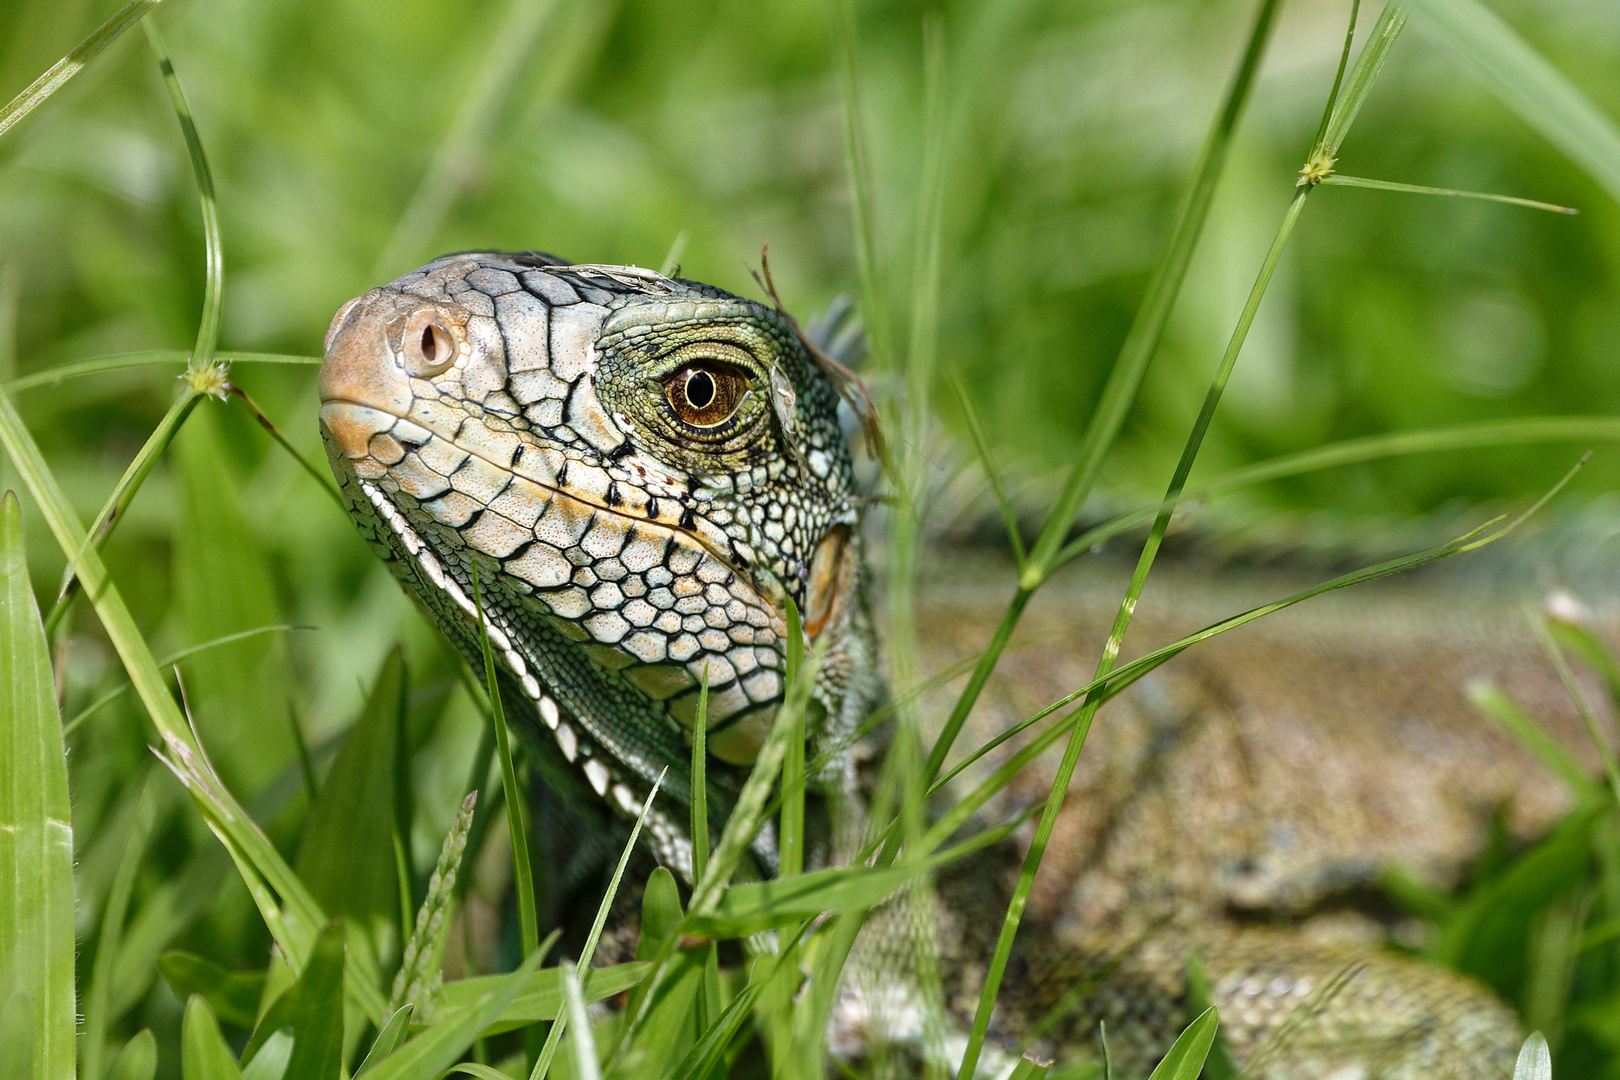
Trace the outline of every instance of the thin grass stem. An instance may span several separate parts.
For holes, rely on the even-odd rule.
[[[156,56],[185,140],[199,194],[205,243],[205,285],[203,306],[196,343],[188,367],[194,372],[213,364],[220,328],[223,298],[223,267],[222,244],[215,190],[206,154],[187,101],[164,42],[154,20],[149,16],[142,18],[142,27]]]
[[[1379,180],[1334,173],[1323,178],[1320,183],[1327,185],[1342,186],[1432,196],[1440,196],[1485,201],[1539,210],[1565,215],[1575,215],[1580,212],[1574,208],[1537,200],[1500,194],[1434,187]]]
[[[538,920],[527,832],[522,812],[523,795],[518,783],[488,629],[479,580],[477,559],[471,563],[471,585],[474,596],[487,693],[491,709],[512,847],[521,947],[525,956],[532,954],[539,945]]]
[[[1096,482],[1108,451],[1115,441],[1161,339],[1204,226],[1238,120],[1242,114],[1273,27],[1280,0],[1261,0],[1243,55],[1223,103],[1208,131],[1190,184],[1178,210],[1170,240],[1155,269],[1088,426],[1078,455],[1020,574],[1018,585],[981,661],[975,669],[929,753],[922,775],[926,782],[937,775],[1012,634],[1029,599],[1049,575],[1064,538]]]
[[[327,474],[320,470],[300,452],[250,395],[236,383],[226,383],[228,392],[237,398],[252,414],[260,425],[285,452],[289,454],[326,495],[331,498],[341,511],[348,513],[342,497]]]
[[[7,380],[2,386],[7,393],[58,385],[64,380],[109,372],[175,364],[182,365],[188,363],[192,353],[184,350],[145,350],[136,352],[108,355],[71,362]],[[322,358],[302,355],[244,352],[215,352],[215,359],[224,364],[265,363],[314,366],[322,363]]]
[[[160,0],[130,0],[67,54],[9,102],[0,112],[0,136],[45,101],[80,71],[96,56],[151,10]]]

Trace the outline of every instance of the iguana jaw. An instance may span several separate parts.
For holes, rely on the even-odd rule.
[[[708,443],[660,454],[656,385],[645,374],[707,350],[739,365],[771,341],[753,325],[762,310],[744,301],[688,297],[666,278],[660,292],[592,290],[590,272],[536,270],[481,256],[445,260],[347,304],[333,321],[320,381],[322,426],[331,459],[360,529],[464,651],[477,650],[477,624],[469,610],[475,562],[497,659],[555,734],[561,753],[594,791],[628,811],[664,765],[683,773],[700,678],[710,679],[711,748],[718,757],[743,765],[750,759],[782,693],[783,600],[790,592],[825,626],[849,558],[850,501],[789,476],[804,495],[785,515],[796,534],[784,534],[780,509],[768,513],[770,484],[795,471],[768,414],[755,409],[752,428],[729,434],[712,476],[703,471]],[[847,475],[847,459],[818,444],[810,450],[837,481]],[[671,338],[668,363],[643,343],[659,334]]]

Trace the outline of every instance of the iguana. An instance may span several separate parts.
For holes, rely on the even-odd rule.
[[[559,879],[582,881],[640,808],[656,777],[666,776],[647,823],[652,854],[690,881],[687,768],[700,681],[709,682],[710,805],[721,819],[783,696],[787,598],[797,605],[807,637],[823,651],[807,731],[818,799],[816,861],[840,859],[861,827],[863,751],[881,752],[881,743],[852,738],[884,696],[862,557],[861,494],[839,419],[839,392],[824,365],[783,311],[709,286],[632,267],[568,263],[543,253],[448,255],[342,306],[327,332],[319,418],[331,464],[360,533],[468,659],[480,658],[479,600],[513,725],[524,734],[540,775],[546,863]],[[1189,1018],[1188,953],[1200,955],[1235,1059],[1266,1077],[1507,1077],[1520,1034],[1511,1012],[1468,979],[1369,948],[1207,919],[1187,888],[1163,888],[1161,868],[1088,877],[1076,866],[1104,849],[1076,834],[1071,853],[1055,852],[1059,894],[1046,876],[1002,996],[992,1034],[1015,1042],[1062,1001],[1065,1015],[1039,1032],[1042,1048],[1061,1057],[1092,1039],[1098,1018],[1110,1021],[1117,1064],[1146,1071]],[[940,873],[938,928],[948,1011],[971,1010],[987,948],[1005,902],[1004,852]],[[887,919],[868,927],[854,961],[880,977],[850,980],[829,1035],[834,1053],[859,1056],[872,1043],[917,1040],[916,1025],[882,1019],[873,994],[907,994],[904,971],[881,987]],[[750,875],[771,876],[778,855],[769,829],[752,845]],[[1119,824],[1130,814],[1117,784],[1105,809]],[[1105,879],[1118,895],[1099,901],[1092,886]],[[1151,763],[1123,783],[1150,785]]]

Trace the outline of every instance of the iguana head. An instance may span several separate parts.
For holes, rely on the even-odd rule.
[[[832,636],[815,695],[835,728],[849,727],[850,681],[864,678],[871,659],[860,589],[856,493],[850,458],[837,419],[838,394],[787,320],[773,309],[710,287],[631,267],[567,265],[547,255],[476,253],[445,257],[345,304],[332,321],[320,376],[321,425],[332,466],[362,534],[465,653],[481,651],[473,582],[475,569],[489,636],[508,694],[526,700],[553,781],[591,789],[626,814],[637,811],[651,780],[670,765],[665,791],[682,803],[700,682],[707,675],[710,753],[740,768],[751,761],[784,693],[787,597],[802,611],[807,637]],[[662,855],[680,864],[684,812],[652,820]]]

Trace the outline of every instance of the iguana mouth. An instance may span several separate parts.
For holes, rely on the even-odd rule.
[[[785,602],[790,595],[807,613],[813,632],[838,624],[839,596],[852,581],[850,530],[855,521],[848,460],[833,417],[832,393],[774,313],[752,302],[631,268],[566,267],[549,260],[480,254],[448,257],[346,304],[331,323],[320,380],[322,430],[335,473],[362,533],[469,658],[481,649],[472,585],[475,572],[502,678],[530,702],[569,771],[626,814],[638,808],[649,782],[669,765],[668,791],[680,802],[702,680],[709,682],[709,748],[719,760],[742,767],[752,760],[784,691]],[[766,399],[783,369],[796,374],[800,418],[782,418]]]

